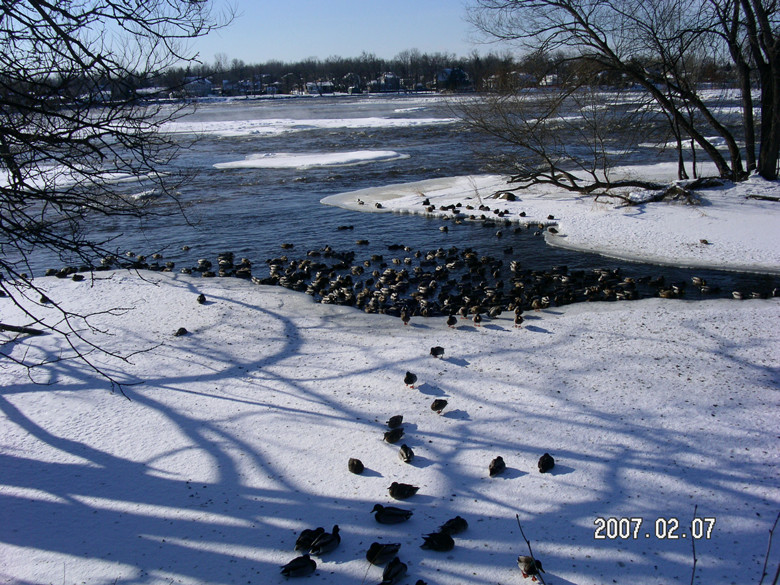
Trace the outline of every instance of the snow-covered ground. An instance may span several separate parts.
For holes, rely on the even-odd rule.
[[[494,585],[523,582],[515,558],[528,552],[516,516],[552,584],[690,583],[695,541],[697,584],[759,583],[771,528],[780,508],[778,299],[690,301],[651,299],[625,303],[588,303],[528,313],[523,328],[514,328],[511,316],[448,328],[444,318],[415,318],[405,327],[399,319],[314,302],[306,295],[236,279],[197,279],[180,274],[100,272],[82,282],[41,277],[35,283],[65,310],[94,314],[88,322],[106,334],[73,324],[107,351],[130,356],[128,363],[93,351],[87,359],[124,383],[128,401],[79,360],[71,360],[67,340],[55,335],[4,341],[3,352],[43,363],[29,372],[4,359],[0,364],[0,582],[18,584],[260,584],[285,582],[278,568],[295,557],[295,537],[304,528],[340,526],[342,541],[303,582],[342,585],[380,582],[383,569],[368,565],[364,555],[372,541],[397,542],[409,575],[398,583]],[[418,211],[423,195],[438,205],[469,197],[541,220],[553,215],[562,235],[548,237],[609,252],[605,245],[672,262],[778,268],[777,203],[745,200],[732,190],[708,196],[708,204],[692,208],[657,204],[619,210],[572,197],[520,195],[520,202],[489,199],[491,178],[453,179],[440,195],[429,183],[380,191],[383,208]],[[422,537],[458,514],[469,522],[450,553],[421,550]],[[370,512],[376,503],[413,509],[410,521],[390,526],[376,523]],[[389,416],[403,414],[405,435],[396,445],[382,441]],[[400,503],[387,494],[393,480],[419,486],[419,493]],[[0,323],[29,324],[7,298],[0,298]],[[539,474],[536,461],[547,451],[557,460],[551,473]],[[500,454],[508,464],[504,474],[489,478],[488,463]],[[361,458],[367,470],[359,476],[347,471],[349,457]],[[751,182],[740,187],[778,195],[778,186]],[[396,455],[403,442],[416,452],[408,465]],[[36,307],[51,324],[60,320],[56,308]],[[692,540],[694,506],[701,521],[702,539]],[[441,416],[429,408],[436,397],[449,401]],[[419,376],[414,390],[403,385],[406,370]],[[768,565],[772,574],[780,561],[776,542]],[[445,348],[442,360],[429,355],[432,346]],[[362,192],[363,209],[376,209]],[[357,208],[355,193],[342,198]],[[630,529],[626,539],[613,529]]]

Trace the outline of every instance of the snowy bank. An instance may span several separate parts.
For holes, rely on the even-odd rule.
[[[455,222],[469,218],[508,221],[528,225],[554,226],[556,233],[545,231],[546,241],[551,245],[578,250],[591,251],[617,258],[686,267],[702,267],[751,272],[780,273],[780,202],[756,199],[755,196],[780,196],[780,184],[754,177],[745,182],[699,191],[702,197],[701,205],[655,203],[627,206],[619,200],[578,195],[543,186],[515,192],[516,201],[495,197],[495,193],[513,188],[501,175],[444,178],[375,188],[336,195],[323,199],[322,203],[355,210],[422,214],[451,219],[448,229],[456,229]],[[644,179],[670,180],[670,168],[667,164],[637,169],[623,169],[628,173],[641,171]],[[458,206],[456,214],[449,206]],[[501,219],[494,213],[501,210]]]
[[[108,330],[109,336],[82,327],[85,336],[112,352],[132,355],[126,363],[92,351],[88,359],[125,383],[129,401],[107,390],[107,384],[82,362],[70,360],[67,341],[54,335],[5,341],[3,350],[15,357],[34,357],[45,364],[29,372],[4,360],[0,375],[3,423],[0,427],[0,510],[0,581],[18,584],[208,584],[283,583],[279,567],[293,558],[295,537],[304,528],[341,526],[340,548],[318,559],[317,572],[304,582],[343,585],[380,582],[382,568],[369,566],[364,555],[372,541],[401,543],[400,557],[409,566],[408,584],[420,579],[436,585],[523,583],[514,559],[527,552],[514,517],[517,513],[551,584],[689,583],[692,563],[690,521],[696,504],[699,518],[715,518],[710,536],[696,540],[697,584],[759,583],[769,530],[780,507],[778,461],[778,300],[691,302],[655,299],[624,303],[574,305],[529,313],[523,328],[515,328],[510,317],[489,320],[480,328],[463,321],[448,329],[444,318],[401,320],[313,302],[308,296],[237,279],[197,279],[178,275],[116,271],[79,282],[42,277],[35,283],[66,310],[94,313],[90,325]],[[458,514],[469,522],[450,553],[421,550],[422,537]],[[641,518],[636,536],[596,538],[599,518]],[[391,526],[377,524],[369,512],[376,503],[406,507],[415,513],[407,523]],[[403,413],[405,436],[394,446],[383,441],[387,418]],[[393,480],[418,485],[420,492],[402,503],[389,498],[388,487]],[[26,323],[7,298],[0,298],[0,322]],[[499,454],[506,460],[507,472],[488,478],[488,463]],[[535,465],[544,451],[555,456],[556,467],[541,475]],[[360,476],[346,470],[349,457],[361,458],[367,470]],[[396,453],[403,442],[417,454],[411,464],[401,462]],[[441,416],[428,407],[435,397],[449,400]],[[407,369],[419,377],[414,390],[402,383]],[[52,323],[59,320],[55,308],[37,307]],[[442,360],[429,356],[431,346],[445,347]],[[173,336],[183,326],[189,334]]]

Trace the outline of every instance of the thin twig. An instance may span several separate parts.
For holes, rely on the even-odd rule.
[[[769,560],[772,543],[774,532],[780,519],[780,511],[776,517],[772,527],[769,531],[769,537],[768,542],[761,579],[758,585],[762,585],[767,574],[767,568]],[[780,576],[780,564],[773,580],[772,585],[776,585]]]
[[[529,540],[526,537],[522,528],[519,517],[519,514],[516,514],[516,518],[521,534],[527,545],[529,551],[529,555],[535,564],[537,562],[532,551],[531,544]],[[540,570],[536,576],[537,576],[542,585],[546,585],[546,584]]]
[[[691,538],[693,561],[691,579],[690,583],[693,585],[694,584],[696,567],[697,563],[697,559],[695,547],[695,539],[691,533]],[[696,518],[697,509],[698,505],[697,504],[694,506],[693,519],[691,525],[693,527],[693,522]]]

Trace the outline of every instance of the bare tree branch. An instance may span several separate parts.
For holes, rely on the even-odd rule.
[[[763,585],[764,580],[767,574],[767,568],[771,551],[774,532],[780,520],[780,513],[778,513],[772,527],[769,531],[769,536],[762,573],[761,580],[759,581],[759,585]],[[776,585],[778,581],[778,576],[780,576],[780,564],[779,564],[773,580],[772,585]]]
[[[160,201],[170,201],[181,211],[176,189],[189,177],[168,167],[182,146],[161,131],[163,125],[188,111],[185,103],[172,104],[148,99],[138,90],[155,85],[170,67],[196,63],[197,55],[189,55],[188,42],[230,21],[230,10],[221,15],[213,14],[209,0],[87,0],[65,3],[48,0],[18,0],[3,3],[0,9],[0,286],[32,322],[28,325],[4,324],[4,330],[30,334],[39,328],[64,338],[77,357],[121,390],[121,384],[88,357],[94,350],[116,359],[128,358],[106,350],[84,334],[101,332],[89,322],[98,313],[79,315],[68,311],[55,302],[49,303],[60,315],[58,323],[42,322],[29,295],[41,293],[32,280],[29,259],[44,251],[54,252],[65,261],[95,267],[101,260],[111,265],[110,241],[100,241],[88,236],[85,227],[100,216],[144,217],[171,212]],[[157,201],[136,195],[142,190],[160,195]],[[117,314],[125,309],[116,308],[107,312]]]
[[[470,14],[472,23],[491,39],[517,42],[527,49],[549,53],[562,52],[570,66],[599,68],[599,75],[622,76],[624,81],[635,85],[663,111],[676,138],[681,162],[684,143],[689,139],[716,165],[721,178],[740,180],[747,178],[743,157],[743,147],[748,171],[755,167],[751,74],[753,66],[759,72],[762,110],[758,171],[765,179],[777,178],[780,144],[780,7],[774,0],[649,0],[642,2],[626,0],[599,0],[592,2],[569,0],[473,0]],[[699,66],[707,57],[732,62],[737,70],[742,101],[744,128],[724,123],[721,113],[702,98]],[[722,154],[712,134],[727,148],[727,157]],[[744,134],[745,146],[740,145],[738,132]],[[681,164],[680,179],[688,173]]]
[[[536,559],[532,551],[531,545],[529,540],[527,539],[525,535],[519,518],[519,514],[516,514],[516,519],[522,536],[527,546],[529,551],[529,555],[535,563]],[[540,571],[536,576],[538,578],[542,585],[546,585],[543,577]]]

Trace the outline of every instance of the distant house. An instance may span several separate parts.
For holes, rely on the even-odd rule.
[[[223,79],[221,89],[222,95],[227,96],[235,94],[237,90],[236,85],[232,80]]]
[[[380,78],[380,91],[399,91],[401,88],[401,80],[398,76],[391,72],[388,72],[383,74]]]
[[[326,81],[321,81],[307,82],[305,88],[306,93],[311,94],[333,94],[335,90],[335,87],[332,81]]]
[[[213,85],[211,81],[205,78],[195,77],[186,77],[184,81],[184,86],[183,91],[185,95],[195,97],[203,97],[211,94],[213,90]]]
[[[446,68],[436,73],[436,88],[441,91],[469,91],[473,89],[473,85],[467,73],[460,68]]]
[[[391,72],[387,72],[369,83],[369,91],[376,92],[396,92],[401,90],[401,79],[395,74]]]
[[[534,87],[537,85],[537,80],[533,75],[518,71],[512,71],[499,74],[494,74],[485,80],[485,88],[492,91],[513,90]]]

